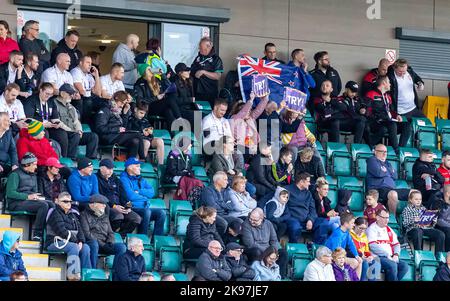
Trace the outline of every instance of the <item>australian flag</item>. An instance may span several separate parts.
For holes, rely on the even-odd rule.
[[[283,100],[284,88],[287,86],[298,90],[300,85],[299,78],[298,67],[285,65],[275,61],[268,61],[248,56],[249,55],[242,55],[238,57],[238,66],[237,68],[239,76],[242,98],[245,102],[249,97],[252,87],[252,75],[264,75],[267,77],[270,91],[270,100],[275,101],[278,105]]]

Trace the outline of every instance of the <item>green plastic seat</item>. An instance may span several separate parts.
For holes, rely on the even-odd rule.
[[[417,158],[419,158],[419,151],[415,148],[401,148],[403,147],[399,148],[400,152],[400,162],[403,166],[405,176],[403,177],[408,181],[412,181],[412,176],[413,178],[412,172],[412,168]]]
[[[170,142],[172,139],[172,138],[169,131],[164,129],[154,129],[153,132],[153,136],[156,138],[160,138],[164,140],[165,142],[168,141]]]
[[[141,175],[144,177],[157,177],[157,173],[155,170],[153,165],[149,163],[143,163],[140,165],[141,169]]]
[[[301,257],[296,254],[293,258],[292,261],[292,280],[302,280],[304,276],[304,273],[307,267],[311,260],[306,258]]]
[[[108,278],[104,270],[100,269],[87,269],[83,268],[82,271],[81,275],[82,281],[108,281]]]
[[[186,236],[187,229],[188,223],[189,225],[189,220],[192,215],[192,211],[178,211],[176,214],[174,224],[175,229],[174,234],[178,237],[182,237]]]
[[[434,127],[430,127],[428,128],[423,128],[418,130],[416,134],[416,147],[419,148],[424,148],[433,149],[438,147],[437,137],[437,133],[435,128]]]
[[[408,263],[408,267],[407,272],[401,280],[402,281],[416,281],[416,278],[414,264],[412,263]]]
[[[300,243],[288,243],[285,245],[286,251],[288,254],[288,259],[290,262],[293,258],[295,254],[296,255],[303,258],[311,259],[311,256],[306,244]]]
[[[420,272],[420,280],[423,281],[433,281],[433,279],[437,271],[437,265],[425,265],[421,267]]]
[[[160,261],[159,259],[160,264],[159,267],[161,272],[169,272],[176,273],[181,271],[182,256],[180,248],[177,246],[163,246],[160,250]]]
[[[210,113],[212,110],[211,106],[208,101],[196,101],[196,103],[200,111],[202,111],[202,113],[206,115]]]
[[[437,256],[437,260],[443,263],[447,263],[446,262],[447,253],[445,252],[438,252]]]
[[[365,201],[364,192],[364,183],[356,177],[344,177],[340,176],[342,177],[338,177],[338,189],[346,189],[352,191],[352,194],[349,206],[352,211],[364,211],[364,199]]]
[[[124,242],[121,235],[119,235],[121,234],[116,232],[114,233],[115,243],[122,243]]]
[[[163,236],[155,235],[154,238],[154,250],[156,251],[156,255],[159,255],[161,247],[178,247],[178,244],[176,240],[173,236]]]
[[[97,159],[92,159],[91,162],[92,160],[92,164],[94,172],[96,172],[100,169],[99,164],[99,160]]]
[[[184,273],[174,273],[173,275],[177,282],[178,281],[189,281],[188,275]]]
[[[171,220],[175,220],[176,213],[180,211],[185,211],[192,212],[193,210],[192,206],[190,202],[185,200],[170,200],[169,203],[169,208],[170,216]]]
[[[416,269],[420,269],[422,266],[423,265],[427,264],[428,265],[433,265],[437,264],[437,260],[433,252],[431,251],[415,250],[414,253],[414,260]]]
[[[61,157],[60,156],[59,160],[62,165],[64,165],[69,168],[73,168],[77,166],[76,165],[72,160],[71,158]]]
[[[114,171],[115,173],[119,173],[119,174],[123,171],[125,170],[125,162],[119,161],[115,161],[113,162],[114,164]]]
[[[143,245],[145,249],[151,246],[150,240],[148,236],[144,234],[142,234],[128,233],[126,239],[127,237],[127,242],[130,238],[134,237],[135,238],[141,239],[143,243]]]
[[[167,209],[165,201],[162,199],[151,199],[147,201],[147,206],[152,209]]]
[[[105,261],[106,265],[110,271],[112,270],[114,261],[115,255],[111,255],[107,256]]]
[[[149,248],[151,249],[145,249],[142,254],[143,258],[144,256],[145,264],[145,269],[147,272],[151,272],[154,268],[155,260],[155,252],[153,248]]]
[[[156,176],[150,177],[147,176],[143,178],[148,182],[148,184],[152,186],[154,193],[155,196],[157,196],[159,192],[159,180]]]
[[[86,133],[92,132],[90,126],[87,124],[82,124],[82,131]]]
[[[367,173],[367,166],[366,162],[367,158],[369,158],[373,156],[373,154],[370,148],[367,144],[351,144],[351,151],[352,157],[354,164],[355,176],[361,177],[365,177]]]
[[[329,170],[331,175],[340,176],[338,175],[347,176],[351,176],[351,162],[352,160],[351,155],[347,148],[345,144],[341,143],[337,143],[327,142],[327,154]]]

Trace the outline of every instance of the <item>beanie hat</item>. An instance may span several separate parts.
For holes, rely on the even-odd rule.
[[[33,163],[38,161],[37,157],[32,153],[30,152],[26,152],[20,161],[21,165],[25,165]]]
[[[33,137],[35,137],[39,135],[44,129],[43,123],[39,121],[35,120],[32,121],[32,122],[28,124],[28,133]]]
[[[139,76],[140,77],[142,77],[145,73],[148,67],[149,69],[151,66],[147,64],[138,64],[137,69]]]
[[[80,170],[81,170],[88,167],[93,165],[91,160],[88,158],[80,158],[77,163],[77,169]]]

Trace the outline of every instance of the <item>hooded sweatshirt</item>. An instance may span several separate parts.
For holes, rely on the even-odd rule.
[[[283,222],[290,218],[290,214],[286,204],[282,204],[280,201],[280,193],[283,191],[287,191],[286,189],[280,186],[276,188],[276,190],[273,198],[268,201],[265,205],[264,210],[264,212],[267,218],[271,221],[276,223]]]
[[[350,213],[351,211],[349,207],[349,202],[351,198],[352,194],[352,191],[344,189],[340,189],[339,191],[338,189],[338,203],[335,208],[335,211],[341,214],[344,212]]]
[[[28,128],[24,128],[20,130],[19,137],[20,137],[17,142],[17,146],[18,160],[20,161],[26,152],[31,152],[37,157],[38,161],[38,166],[45,166],[47,158],[52,157],[59,158],[55,151],[50,144],[49,140],[45,137],[40,140],[35,139],[35,138],[28,134]]]
[[[11,274],[16,271],[20,271],[24,272],[27,277],[27,273],[22,259],[22,253],[18,250],[11,252],[10,251],[15,242],[20,238],[20,234],[16,232],[9,231],[5,231],[4,233],[2,242],[0,244],[0,280],[6,281],[10,279]]]

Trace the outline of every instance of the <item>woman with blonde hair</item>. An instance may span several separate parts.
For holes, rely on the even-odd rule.
[[[247,179],[243,176],[235,176],[232,181],[231,186],[228,191],[232,204],[233,210],[228,213],[229,216],[237,217],[245,219],[252,210],[257,207],[257,202],[250,195],[245,189],[246,187]]]

